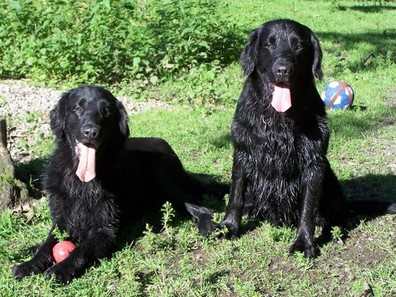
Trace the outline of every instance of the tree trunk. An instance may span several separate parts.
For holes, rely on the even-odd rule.
[[[6,121],[5,119],[0,117],[0,146],[6,148],[7,148],[7,130]]]
[[[28,193],[25,184],[15,178],[15,171],[13,163],[9,152],[7,148],[7,130],[6,121],[4,118],[0,118],[0,211],[6,208],[14,205],[22,199],[23,200],[28,199]]]

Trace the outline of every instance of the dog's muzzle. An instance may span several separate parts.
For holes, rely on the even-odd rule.
[[[286,84],[289,83],[291,75],[293,74],[293,64],[284,59],[278,59],[274,64],[272,68],[272,70],[275,80],[277,84],[282,84],[282,83]]]

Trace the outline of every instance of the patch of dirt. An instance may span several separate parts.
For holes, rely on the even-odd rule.
[[[284,258],[279,256],[274,256],[276,257],[271,257],[271,258],[268,264],[268,272],[271,273],[277,273],[288,274],[293,273],[297,274],[298,273],[298,269],[288,261]]]
[[[392,259],[393,255],[392,251],[386,248],[382,248],[383,241],[391,241],[396,242],[395,223],[395,217],[389,216],[385,216],[370,221],[370,225],[374,226],[369,228],[376,231],[371,233],[363,227],[360,226],[350,232],[348,237],[342,247],[337,246],[324,255],[315,260],[314,269],[308,271],[308,276],[314,283],[316,279],[322,282],[325,274],[328,279],[330,284],[336,282],[337,286],[333,288],[332,296],[345,296],[345,292],[349,291],[353,282],[363,277],[358,273],[363,269],[370,270],[387,261],[387,259]],[[369,292],[370,284],[367,283],[364,292]],[[335,243],[328,243],[332,245]]]
[[[201,248],[197,248],[192,251],[192,255],[193,261],[199,265],[203,265],[207,263],[207,259],[208,259],[206,254]]]
[[[350,232],[350,237],[346,239],[345,244],[343,250],[335,254],[331,255],[331,258],[336,258],[341,261],[346,262],[359,263],[359,267],[372,267],[384,261],[389,255],[383,250],[377,247],[375,243],[382,240],[373,234],[370,234],[366,232],[362,232],[358,230]]]

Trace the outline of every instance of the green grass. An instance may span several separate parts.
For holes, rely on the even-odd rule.
[[[28,277],[17,283],[9,272],[13,264],[30,258],[28,247],[39,242],[45,237],[50,225],[48,208],[44,199],[33,208],[34,216],[28,220],[25,216],[7,211],[0,214],[0,296],[227,296],[362,296],[369,286],[376,296],[396,296],[396,271],[395,216],[385,216],[370,220],[358,222],[345,242],[335,240],[323,246],[319,257],[311,262],[299,254],[288,257],[287,250],[295,235],[295,230],[290,228],[277,228],[260,221],[256,227],[236,240],[219,240],[199,237],[192,223],[166,220],[166,227],[161,233],[153,233],[148,226],[144,235],[137,238],[133,245],[125,247],[65,287],[41,276]],[[323,45],[325,80],[317,85],[321,91],[324,83],[332,79],[346,79],[354,88],[356,110],[329,113],[332,132],[329,154],[329,158],[349,197],[356,198],[395,199],[396,169],[394,158],[396,151],[394,138],[396,134],[396,66],[395,62],[396,8],[395,4],[386,4],[386,8],[368,9],[374,5],[368,1],[226,1],[230,4],[223,11],[224,16],[237,23],[247,32],[266,20],[277,17],[289,17],[305,23],[317,33]],[[196,67],[188,74],[136,92],[131,84],[110,87],[117,93],[131,94],[140,99],[155,98],[174,102],[172,110],[152,111],[130,117],[133,136],[157,136],[168,139],[189,171],[214,175],[225,181],[229,181],[232,161],[232,148],[228,137],[235,102],[241,89],[242,78],[237,59],[227,67]],[[36,152],[38,157],[45,157],[50,151],[49,139],[43,143],[27,143],[25,148]],[[224,214],[220,212],[215,215],[219,218]]]

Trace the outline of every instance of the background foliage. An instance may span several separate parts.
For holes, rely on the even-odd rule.
[[[94,1],[30,0],[0,1],[0,76],[10,78],[28,77],[37,80],[69,80],[81,82],[93,82],[110,83],[147,77],[152,85],[158,81],[205,63],[226,64],[237,52],[234,35],[240,33],[233,24],[218,15],[218,1],[210,0],[152,0],[148,1],[130,0],[113,1],[109,0]]]

